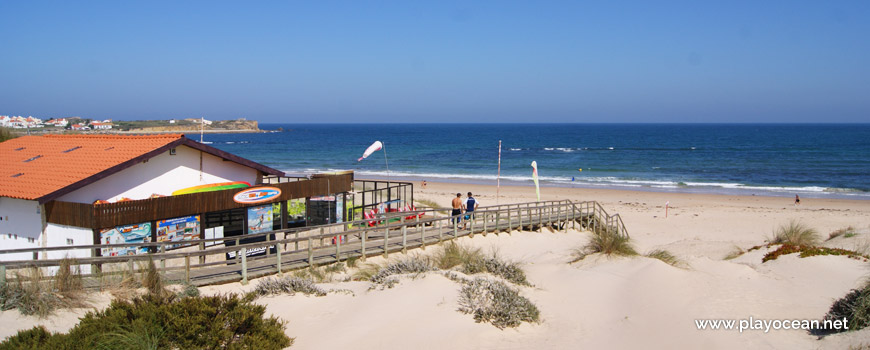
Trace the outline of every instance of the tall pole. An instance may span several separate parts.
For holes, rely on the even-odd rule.
[[[497,206],[499,203],[500,183],[500,171],[502,140],[499,140],[498,157],[498,162],[497,183]]]
[[[391,193],[390,186],[391,186],[390,181],[390,172],[389,170],[387,156],[386,151],[386,147],[384,142],[380,142],[382,143],[382,148],[385,158],[385,164],[387,172],[387,192],[388,196],[387,197],[387,201],[390,201],[391,199],[389,195]]]
[[[200,143],[204,142],[203,141],[204,125],[204,117],[201,116],[201,132]]]

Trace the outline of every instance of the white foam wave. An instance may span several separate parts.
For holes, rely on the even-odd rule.
[[[672,190],[677,189],[694,189],[698,190],[709,189],[734,190],[787,193],[835,193],[841,195],[851,195],[866,196],[867,192],[856,189],[840,188],[830,188],[815,186],[765,186],[749,185],[738,183],[714,182],[685,182],[661,180],[626,179],[614,177],[574,177],[573,182],[571,177],[547,176],[539,176],[541,183],[549,183],[559,185],[609,187],[647,188]],[[495,181],[498,176],[486,174],[449,174],[425,172],[420,173],[400,171],[392,171],[388,174],[384,171],[362,171],[356,170],[356,174],[365,177],[388,177],[457,180],[486,181]],[[347,169],[317,169],[309,168],[301,170],[288,170],[287,173],[306,174],[341,171]],[[501,180],[511,182],[532,183],[531,176],[511,175],[502,175]]]

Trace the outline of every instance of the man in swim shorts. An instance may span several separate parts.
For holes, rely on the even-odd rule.
[[[463,203],[461,199],[461,193],[457,193],[455,198],[452,201],[452,209],[451,216],[455,217],[453,220],[454,223],[458,223],[461,221],[461,217],[457,216],[458,215],[462,214],[462,209]]]

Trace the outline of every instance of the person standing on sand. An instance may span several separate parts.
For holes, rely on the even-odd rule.
[[[421,187],[422,189],[426,189],[427,185],[427,182],[424,180],[422,180]]]
[[[462,208],[463,204],[461,198],[461,193],[457,193],[455,198],[452,201],[452,208],[451,216],[456,217],[451,221],[458,224],[461,220],[461,217],[457,215],[463,214],[462,213]]]
[[[795,206],[801,205],[800,204],[800,200],[799,195],[796,194],[795,199]]]

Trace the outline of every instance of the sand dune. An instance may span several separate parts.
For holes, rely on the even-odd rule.
[[[737,247],[745,249],[765,242],[777,226],[796,219],[818,230],[825,239],[831,231],[852,225],[860,233],[852,237],[837,237],[823,245],[853,249],[870,246],[870,201],[803,199],[804,205],[795,208],[789,198],[543,188],[543,199],[599,200],[611,213],[621,213],[639,253],[665,248],[687,264],[683,269],[646,257],[615,258],[593,255],[570,265],[571,250],[588,242],[591,232],[518,232],[458,239],[461,244],[498,252],[503,258],[521,262],[533,287],[517,287],[541,310],[542,322],[501,330],[489,324],[475,323],[472,316],[457,312],[460,285],[437,273],[404,278],[394,288],[369,290],[369,282],[335,282],[323,286],[353,290],[354,295],[336,293],[321,297],[297,295],[260,298],[258,302],[267,305],[267,311],[288,321],[286,334],[297,339],[293,349],[357,348],[362,349],[555,349],[578,348],[622,349],[648,348],[663,349],[838,349],[870,342],[870,330],[828,336],[820,340],[802,330],[744,330],[697,330],[695,319],[819,319],[828,311],[832,302],[863,282],[870,273],[868,263],[840,256],[797,257],[795,253],[762,264],[761,259],[770,248],[755,250],[728,261],[722,259]],[[430,182],[428,188],[415,193],[416,197],[432,200],[446,207],[456,192],[474,191],[483,205],[496,204],[495,187]],[[78,311],[62,313],[48,320],[20,317],[13,310],[0,314],[3,336],[39,323],[49,323],[51,329],[61,331],[73,325]],[[532,200],[534,189],[527,187],[502,187],[499,204]],[[256,280],[245,287],[237,283],[203,288],[204,294],[251,291]],[[438,246],[434,246],[408,254],[431,254]],[[664,218],[664,202],[670,201],[669,217]],[[382,262],[383,258],[371,258],[368,262]]]

